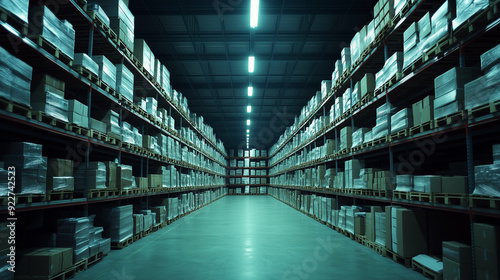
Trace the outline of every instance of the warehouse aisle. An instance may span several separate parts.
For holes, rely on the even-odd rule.
[[[271,279],[401,279],[426,279],[419,274],[377,254],[372,250],[349,239],[269,196],[227,196],[181,219],[122,250],[113,250],[110,255],[88,270],[79,274],[75,279],[104,280],[177,279],[231,280],[254,279],[264,280]]]

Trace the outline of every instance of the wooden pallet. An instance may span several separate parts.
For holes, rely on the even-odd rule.
[[[73,66],[73,68],[75,71],[76,72],[88,80],[93,83],[97,83],[99,79],[99,77],[98,76],[87,69],[79,65],[77,66]]]
[[[398,139],[407,137],[409,134],[409,129],[406,129],[393,133],[389,136],[389,140],[390,142],[394,141]]]
[[[483,196],[474,195],[470,196],[470,201],[469,206],[472,207],[477,208],[483,208],[500,209],[500,199],[499,197],[487,196]]]
[[[133,237],[133,242],[137,242],[136,241],[143,238],[144,236],[144,232],[142,232],[135,234]]]
[[[414,201],[432,203],[433,201],[433,194],[428,193],[414,192],[410,192],[409,195],[409,200]]]
[[[117,196],[119,195],[119,191],[116,189],[89,189],[88,192],[88,197],[89,199],[98,198],[102,198],[106,197]]]
[[[470,119],[472,119],[488,115],[494,113],[496,113],[500,111],[500,100],[496,100],[498,101],[493,101],[483,105],[467,110],[469,120]]]
[[[110,86],[100,79],[95,83],[95,84],[103,90],[108,93],[114,97],[118,97],[118,95],[115,89],[115,88]]]
[[[466,111],[462,111],[464,110],[461,111],[444,117],[439,118],[434,120],[434,128],[442,127],[454,124],[455,123],[461,122],[467,118],[467,116]]]
[[[341,150],[336,154],[341,155],[346,155],[351,153],[351,148],[346,148]]]
[[[121,242],[111,242],[111,249],[122,249],[132,244],[133,242],[133,236],[132,236],[127,239]]]
[[[141,190],[140,192],[140,189],[136,188],[131,188],[133,189],[128,189],[120,190],[120,195],[124,196],[129,195],[133,195],[138,194],[143,191]]]
[[[30,194],[15,194],[15,196],[6,196],[0,197],[0,205],[5,206],[9,205],[9,201],[12,205],[13,202],[15,205],[22,204],[27,204],[46,201],[46,195]]]
[[[80,135],[87,137],[90,135],[90,130],[88,128],[77,125],[72,123],[72,124],[69,125],[69,129],[68,130],[77,134]]]
[[[443,279],[443,275],[442,273],[438,273],[433,271],[417,262],[413,260],[412,261],[411,266],[412,270],[419,272],[425,277],[435,280],[441,280]]]
[[[386,250],[387,257],[391,258],[394,261],[405,266],[405,267],[410,268],[411,266],[411,258],[406,258],[401,256],[394,252],[390,250]]]
[[[36,111],[32,112],[32,118],[40,122],[42,122],[50,125],[56,127],[66,130],[70,130],[70,126],[69,123],[48,115],[44,112],[40,111]]]
[[[428,122],[414,126],[409,129],[409,135],[414,135],[428,131],[434,129],[434,122],[433,120]]]
[[[408,200],[410,199],[410,193],[408,192],[397,191],[393,191],[393,198],[397,199],[401,199]]]
[[[0,97],[0,110],[4,110],[5,111],[23,116],[31,119],[32,118],[32,114],[31,107],[23,104],[18,104],[17,102]]]
[[[106,135],[106,142],[108,142],[114,145],[121,146],[122,142],[121,141],[122,139],[121,135],[118,135],[111,132],[108,132]]]
[[[73,58],[70,57],[63,53],[59,48],[55,46],[50,42],[46,39],[40,35],[33,35],[31,39],[40,47],[45,50],[65,64],[71,67],[73,63]]]
[[[75,192],[72,190],[64,190],[62,191],[48,191],[46,197],[47,201],[62,200],[67,200],[75,198]]]
[[[102,141],[106,141],[106,134],[102,132],[96,130],[90,129],[89,132],[89,137]]]
[[[108,25],[104,23],[100,17],[96,17],[93,12],[94,11],[90,11],[88,14],[91,16],[95,25],[96,26],[103,31],[110,40],[116,43],[118,39],[118,36],[115,31],[111,29]]]
[[[450,194],[444,193],[442,194],[434,194],[434,203],[436,203],[450,205],[469,206],[469,198],[468,194]]]
[[[388,142],[389,136],[387,135],[382,137],[381,137],[377,139],[371,141],[371,145],[374,146],[383,144]]]
[[[362,191],[361,195],[377,197],[388,197],[389,192],[385,190],[376,190],[366,189],[362,189]]]
[[[15,29],[24,36],[27,36],[28,34],[29,29],[28,24],[9,11],[4,9],[5,8],[0,8],[0,20],[7,23]]]
[[[452,45],[453,41],[452,36],[448,35],[439,40],[436,44],[427,51],[422,54],[421,59],[421,64],[427,63],[430,60],[438,56],[446,50]]]

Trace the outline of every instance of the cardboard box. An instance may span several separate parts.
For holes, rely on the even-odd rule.
[[[99,121],[95,119],[91,118],[90,127],[92,129],[102,133],[106,133],[107,132],[106,129],[107,128],[106,123]]]
[[[61,272],[67,269],[72,266],[73,260],[73,248],[39,248],[24,255],[21,259],[19,267],[23,267],[22,273],[24,272],[25,275],[38,276],[52,276]]]
[[[104,163],[106,167],[106,185],[108,189],[115,189],[118,187],[117,184],[117,178],[118,180],[117,173],[117,164],[114,162],[104,162]]]
[[[460,264],[469,264],[470,266],[472,260],[471,255],[472,257],[472,249],[470,245],[467,245],[459,242],[453,241],[444,241],[442,244],[443,257]]]
[[[365,218],[361,217],[355,217],[354,223],[354,234],[359,235],[365,235]]]
[[[422,101],[422,109],[420,123],[424,123],[434,120],[434,96],[426,96]]]
[[[73,176],[73,169],[74,165],[72,160],[60,159],[50,159],[48,160],[47,171],[47,176],[56,176],[58,177],[69,176],[69,177]]]
[[[443,280],[459,280],[472,279],[472,267],[471,263],[465,264],[461,264],[457,262],[451,260],[445,257],[443,257]]]
[[[397,248],[396,253],[405,258],[411,258],[419,254],[427,254],[427,231],[425,218],[425,214],[420,211],[411,210],[403,208],[396,208],[396,228],[395,226],[397,240],[393,240],[393,247],[396,242]],[[393,231],[394,229],[394,223],[393,225]],[[392,222],[394,222],[393,218]]]
[[[65,82],[61,80],[55,78],[46,74],[42,74],[44,75],[37,75],[33,76],[33,83],[32,83],[35,87],[35,91],[45,92],[48,89],[53,89],[55,94],[56,93],[62,97],[64,97],[65,86]]]
[[[489,224],[478,223],[474,223],[474,231],[475,245],[476,247],[487,248],[492,251],[496,252],[500,251],[499,248],[499,235],[500,231],[498,226],[489,225]]]
[[[495,251],[490,251],[489,247],[488,249],[482,247],[476,246],[475,249],[476,268],[479,270],[482,270],[489,273],[493,275],[500,275],[499,254],[499,252]]]
[[[468,181],[467,183],[468,177],[466,176],[457,176],[449,177],[443,176],[442,179],[442,192],[444,193],[457,194],[468,194]]]
[[[137,187],[143,189],[147,189],[148,187],[148,178],[146,177],[135,177],[135,179]]]
[[[74,177],[60,176],[48,176],[47,179],[46,191],[56,191],[69,190],[74,191]]]
[[[423,105],[422,100],[420,100],[412,105],[412,109],[414,124],[415,126],[421,124],[421,112],[423,108]]]
[[[149,174],[148,177],[148,184],[149,188],[155,188],[162,187],[163,175],[159,174]]]
[[[366,73],[364,77],[361,79],[360,86],[360,91],[361,97],[363,97],[368,94],[374,92],[375,88],[375,78],[373,74],[371,73]]]
[[[430,15],[428,11],[418,22],[418,27],[419,35],[420,39],[422,39],[429,35],[431,32],[431,24]]]

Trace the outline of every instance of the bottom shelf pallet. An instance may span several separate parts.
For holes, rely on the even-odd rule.
[[[437,280],[442,280],[443,278],[443,274],[441,273],[437,273],[431,270],[415,261],[412,260],[412,262],[411,266],[412,270],[419,272],[424,276],[430,279]]]

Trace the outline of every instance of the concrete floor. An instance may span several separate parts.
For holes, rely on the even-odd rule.
[[[402,266],[364,246],[357,243],[269,196],[227,196],[134,243],[125,249],[112,251],[108,256],[88,270],[77,275],[76,280],[102,280],[179,279],[230,280],[257,279],[261,280],[274,279],[292,280],[311,279],[425,279],[422,275]]]

